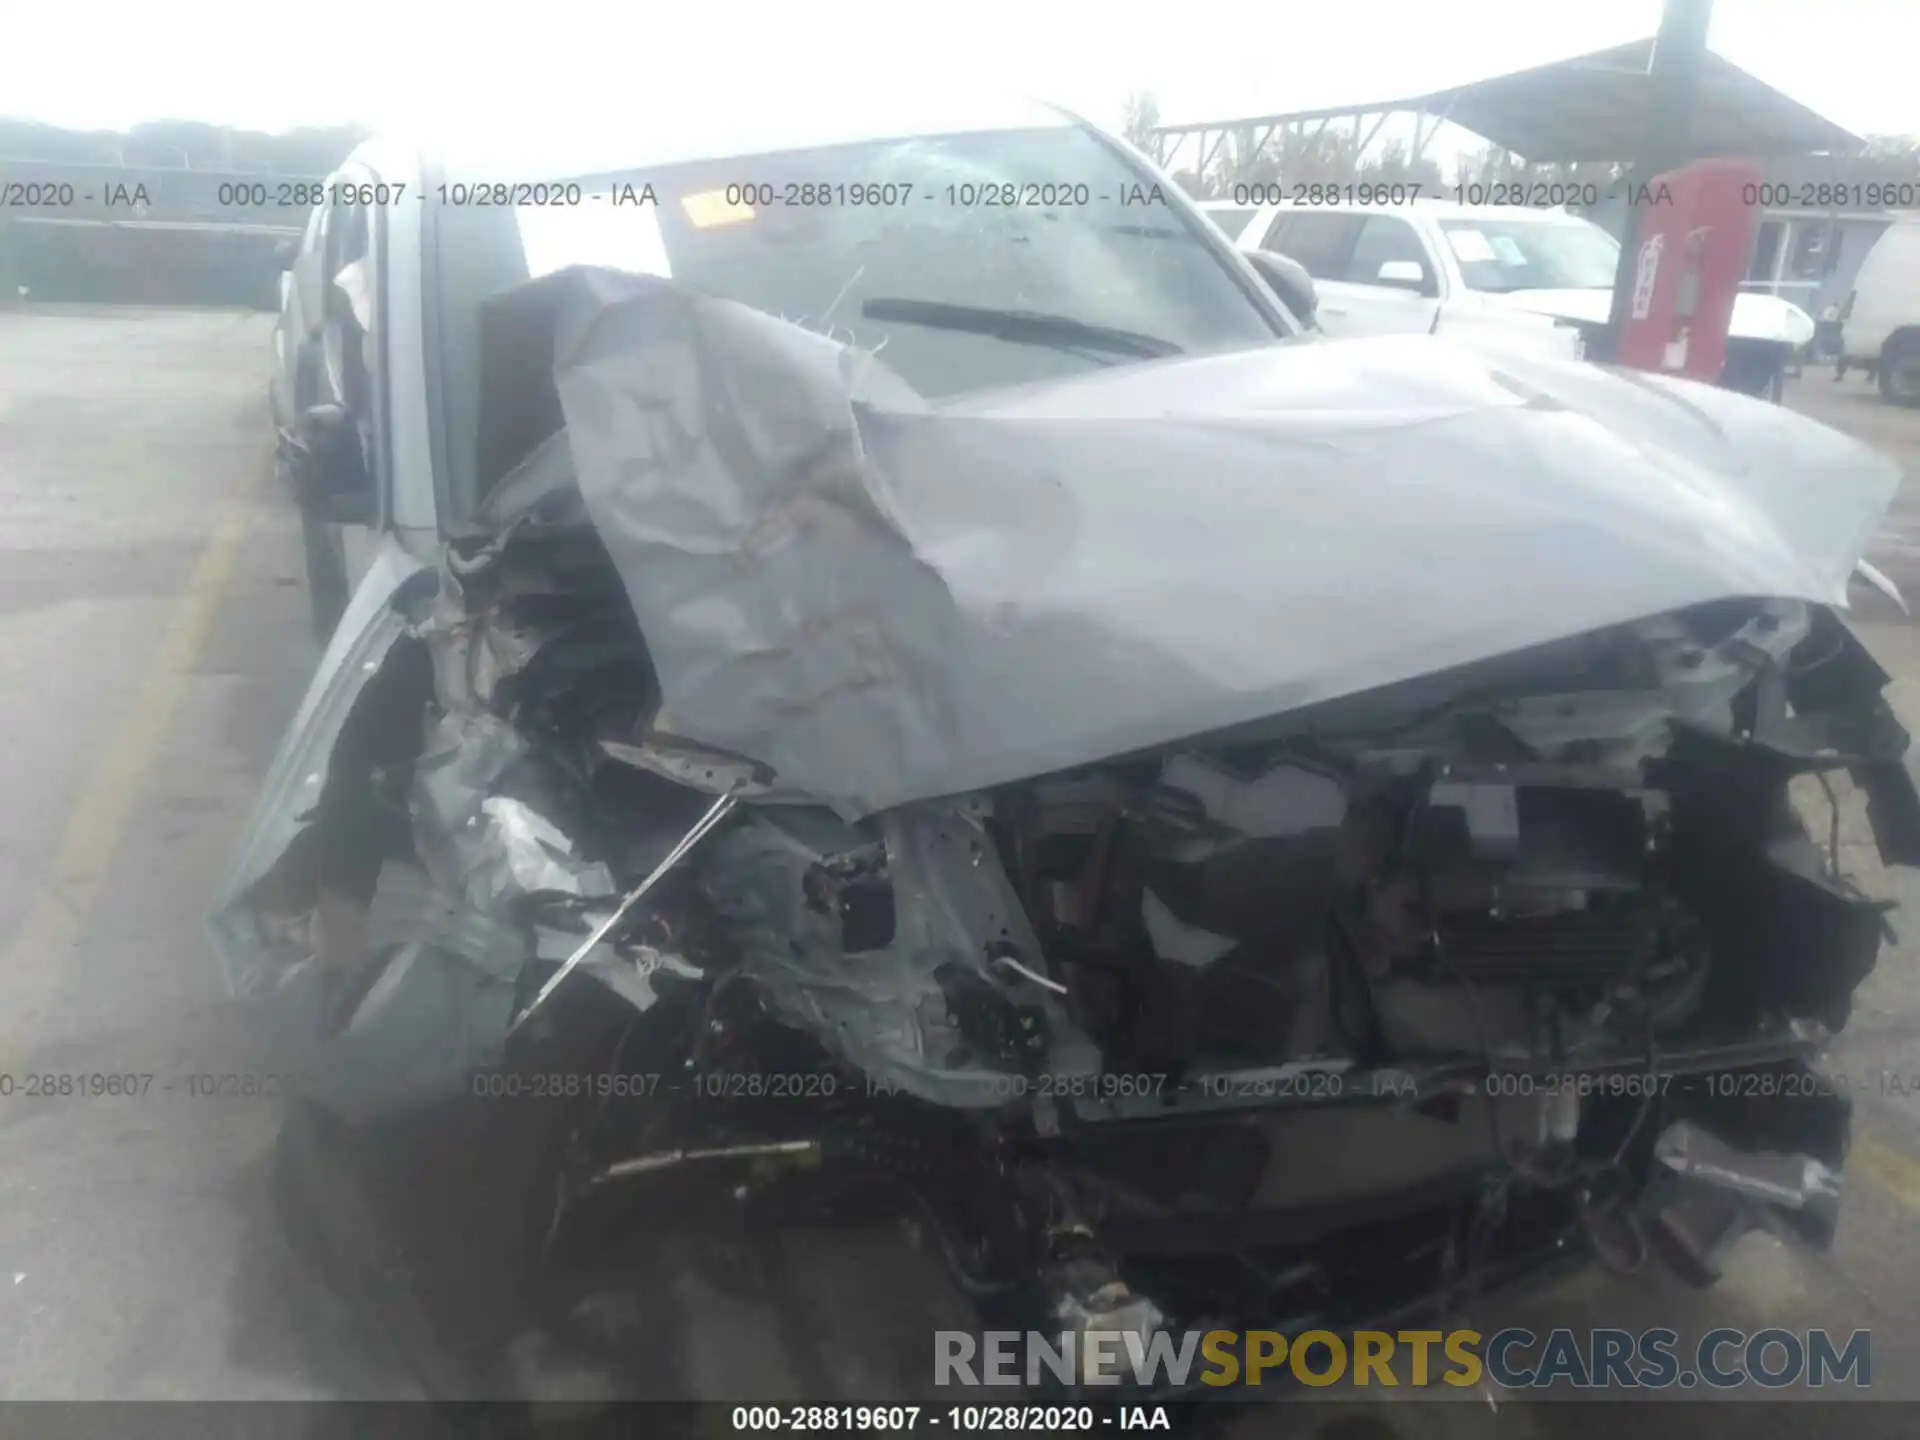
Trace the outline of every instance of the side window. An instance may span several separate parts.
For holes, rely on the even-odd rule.
[[[1411,225],[1403,219],[1383,216],[1371,216],[1364,219],[1341,278],[1353,283],[1378,284],[1381,265],[1397,261],[1418,264],[1422,279],[1422,293],[1433,293],[1434,281],[1433,270],[1425,251]]]
[[[1344,278],[1347,257],[1361,218],[1339,213],[1283,212],[1269,232],[1264,247],[1286,255],[1297,261],[1317,280]]]

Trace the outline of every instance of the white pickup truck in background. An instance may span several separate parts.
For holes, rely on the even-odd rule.
[[[1320,327],[1332,336],[1430,332],[1566,355],[1579,355],[1585,334],[1605,327],[1609,314],[1620,243],[1597,224],[1565,211],[1417,201],[1403,206],[1266,204],[1248,214],[1246,207],[1208,206],[1242,250],[1265,250],[1291,256],[1315,281]],[[1766,295],[1742,293],[1734,306],[1723,385],[1777,399],[1787,361],[1814,333],[1813,319],[1790,302]]]
[[[1889,226],[1863,260],[1843,312],[1841,374],[1849,364],[1863,367],[1876,376],[1882,397],[1891,403],[1920,408],[1920,220],[1902,219]]]

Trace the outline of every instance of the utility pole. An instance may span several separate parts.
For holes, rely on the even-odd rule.
[[[1646,127],[1624,177],[1628,198],[1603,358],[1612,359],[1620,330],[1628,315],[1636,266],[1641,216],[1640,207],[1632,203],[1634,187],[1691,159],[1691,125],[1714,0],[1666,0],[1648,71],[1649,100]]]

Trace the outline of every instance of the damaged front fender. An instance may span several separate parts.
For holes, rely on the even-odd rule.
[[[263,786],[235,864],[209,913],[210,938],[235,996],[247,1008],[265,1068],[341,1115],[359,1117],[456,1084],[489,1031],[503,1032],[511,1001],[512,941],[496,926],[436,899],[425,873],[383,863],[369,815],[356,804],[378,765],[381,739],[428,686],[418,666],[409,684],[402,650],[410,644],[406,598],[431,588],[432,571],[390,537],[381,546],[326,651]],[[319,823],[335,812],[350,815],[340,864],[319,853]],[[370,955],[389,946],[393,957],[379,974],[370,976]],[[373,992],[355,988],[371,977]]]
[[[470,1075],[499,1064],[527,1000],[531,966],[579,953],[582,972],[638,1012],[652,1007],[661,976],[697,981],[704,973],[661,934],[622,935],[585,945],[618,915],[615,877],[605,860],[583,856],[556,817],[575,818],[579,774],[512,721],[485,709],[467,680],[490,640],[461,609],[462,572],[483,564],[449,552],[436,572],[387,542],[309,689],[252,817],[241,855],[209,915],[211,938],[263,1052],[263,1065],[301,1095],[351,1122],[403,1114],[467,1093]],[[670,852],[679,818],[672,800],[690,794],[662,781],[658,814],[621,817],[628,853]]]

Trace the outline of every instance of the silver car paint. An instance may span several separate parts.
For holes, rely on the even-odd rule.
[[[1710,600],[1768,596],[1845,605],[1847,579],[1900,481],[1896,465],[1823,425],[1725,391],[1577,363],[1494,356],[1429,337],[1383,337],[1125,366],[1075,381],[933,407],[876,359],[772,317],[649,278],[580,270],[545,281],[558,311],[556,378],[579,485],[652,651],[664,694],[659,729],[770,765],[783,785],[817,796],[848,819],[1091,763]]]

